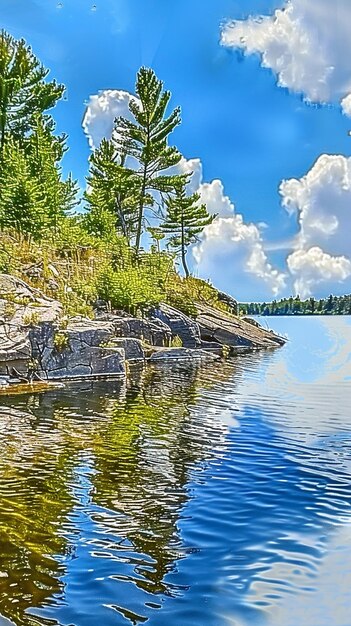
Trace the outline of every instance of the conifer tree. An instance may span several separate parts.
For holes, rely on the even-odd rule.
[[[76,204],[77,184],[69,177],[65,182],[61,178],[61,169],[59,163],[65,148],[64,142],[65,137],[55,137],[52,133],[54,128],[52,120],[46,120],[39,114],[33,122],[33,133],[23,142],[10,136],[4,146],[0,170],[0,228],[13,227],[19,231],[38,239],[47,231],[55,228],[59,225],[60,221]]]
[[[103,139],[98,149],[94,151],[89,160],[90,164],[89,174],[87,178],[88,188],[84,195],[89,212],[86,218],[87,227],[93,234],[102,235],[106,227],[113,226],[118,231],[130,242],[136,231],[138,203],[138,195],[140,187],[140,180],[134,171],[125,167],[125,157],[117,152],[114,137],[110,140]]]
[[[205,204],[199,204],[200,195],[196,193],[189,196],[186,195],[185,185],[181,185],[174,196],[169,196],[166,202],[167,212],[167,216],[161,227],[164,233],[171,235],[169,246],[180,252],[186,278],[189,276],[189,272],[186,261],[186,254],[188,246],[198,240],[198,236],[206,226],[212,223],[216,216],[209,214]]]
[[[34,119],[38,113],[42,113],[52,108],[63,95],[64,87],[55,81],[46,82],[46,78],[49,72],[40,62],[33,53],[30,47],[26,45],[24,40],[16,40],[2,29],[0,36],[0,159],[7,138],[12,137],[18,140],[22,140],[32,128]]]
[[[167,109],[171,96],[170,91],[163,91],[163,82],[157,78],[153,70],[143,67],[137,73],[136,88],[136,93],[138,100],[132,99],[129,106],[134,122],[122,117],[116,119],[115,130],[119,145],[119,152],[136,160],[137,165],[136,172],[140,182],[137,203],[137,214],[135,248],[138,254],[142,234],[144,213],[146,208],[152,208],[155,204],[155,193],[164,194],[170,194],[174,192],[176,186],[185,181],[186,177],[181,175],[175,175],[164,173],[170,168],[178,164],[182,156],[177,148],[168,145],[169,136],[180,123],[180,108],[175,108],[167,117]]]

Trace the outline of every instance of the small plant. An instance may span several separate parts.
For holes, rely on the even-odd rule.
[[[181,338],[177,335],[173,336],[175,337],[172,337],[170,346],[174,348],[176,348],[183,347],[183,343]]]
[[[230,352],[231,352],[230,346],[226,345],[223,345],[222,348],[222,355],[224,359],[226,359],[230,356]]]
[[[55,348],[57,352],[62,353],[69,345],[69,339],[67,333],[64,332],[60,330],[55,334],[53,342]]]
[[[26,312],[23,316],[23,324],[26,326],[33,326],[37,325],[40,320],[40,315],[38,311],[33,311],[31,310]]]
[[[3,312],[6,319],[12,319],[15,314],[16,310],[16,307],[14,303],[12,302],[6,301],[4,307]]]
[[[69,321],[69,317],[68,316],[65,316],[61,317],[58,323],[59,327],[60,330],[62,331],[67,329]]]

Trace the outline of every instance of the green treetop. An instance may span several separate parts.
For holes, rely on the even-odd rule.
[[[138,206],[138,196],[140,189],[140,180],[134,171],[125,167],[125,157],[118,152],[114,137],[110,140],[103,139],[98,149],[96,149],[90,157],[90,165],[89,174],[87,178],[88,188],[84,195],[89,212],[86,218],[86,223],[91,233],[96,235],[101,236],[108,234],[105,230],[113,227],[131,242],[131,238],[135,235],[136,229]]]
[[[0,36],[0,157],[2,154],[7,137],[12,137],[19,140],[23,138],[32,128],[34,120],[38,112],[42,113],[53,107],[63,94],[64,87],[53,81],[49,82],[45,81],[49,71],[43,66],[23,40],[18,41],[4,31],[1,31]]]
[[[199,194],[186,195],[185,185],[182,185],[177,191],[175,196],[169,196],[166,202],[167,212],[167,216],[161,227],[164,233],[171,235],[169,246],[180,252],[183,266],[186,277],[190,276],[186,261],[186,257],[187,247],[198,240],[198,236],[206,226],[212,223],[216,216],[209,214],[205,204],[199,204],[200,196]]]
[[[177,148],[168,145],[168,139],[173,130],[180,124],[180,108],[175,108],[168,117],[166,113],[171,96],[170,91],[163,91],[163,83],[156,76],[153,70],[143,67],[137,73],[136,92],[138,100],[132,99],[129,106],[134,122],[122,117],[116,119],[115,130],[119,145],[119,152],[127,157],[133,157],[137,164],[136,171],[140,184],[137,196],[137,211],[135,249],[138,254],[143,228],[143,221],[145,209],[155,207],[155,194],[169,194],[174,192],[176,186],[185,181],[186,176],[167,174],[165,172],[180,162],[181,155]]]

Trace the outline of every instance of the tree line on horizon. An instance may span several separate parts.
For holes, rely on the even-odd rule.
[[[240,303],[239,310],[242,314],[249,315],[277,316],[282,315],[351,315],[351,295],[335,296],[331,294],[326,298],[316,299],[313,297],[301,301],[300,296],[285,298],[278,301],[274,300],[269,303],[264,302],[260,303]]]

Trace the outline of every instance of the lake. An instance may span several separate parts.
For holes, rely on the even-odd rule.
[[[0,399],[0,613],[17,625],[106,626],[297,626],[351,626],[351,318],[345,317],[264,318],[260,321],[290,338],[283,349],[240,356],[225,363],[198,368],[179,365],[170,370],[158,366],[132,372],[127,386],[119,382],[69,384],[65,389],[38,395],[14,396]]]

